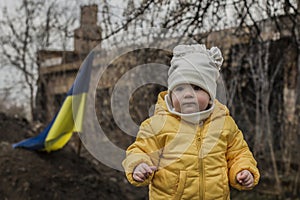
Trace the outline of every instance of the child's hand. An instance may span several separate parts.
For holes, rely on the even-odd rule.
[[[149,166],[145,163],[142,163],[138,165],[137,166],[134,170],[133,175],[133,179],[138,182],[142,182],[148,178],[153,172],[157,170],[156,166]]]
[[[253,186],[254,178],[252,174],[247,170],[243,170],[241,171],[237,174],[236,178],[239,184],[248,188],[251,188]]]

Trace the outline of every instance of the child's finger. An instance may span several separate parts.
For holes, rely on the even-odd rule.
[[[147,167],[143,166],[140,166],[139,171],[140,173],[145,174],[147,173]]]
[[[245,181],[245,184],[250,187],[253,185],[253,181],[254,181],[253,177],[249,174],[249,175]]]
[[[158,169],[154,166],[148,166],[147,171],[149,174],[152,174],[153,172],[157,170]]]
[[[152,172],[157,170],[157,167],[155,166],[149,166],[152,171]]]
[[[151,173],[152,172],[151,168],[147,165],[145,165],[144,167],[143,165],[145,173]]]
[[[242,171],[238,173],[237,176],[237,180],[240,184],[244,183],[246,178],[247,178],[247,172],[243,171]]]
[[[248,175],[249,175],[247,171],[244,170],[240,172],[240,179],[244,180],[245,179],[246,179]]]
[[[157,167],[153,166],[143,165],[143,171],[144,169],[145,173],[150,174],[152,174],[154,170],[155,172],[156,168]]]
[[[138,168],[139,172],[140,172],[144,174],[149,173],[149,171],[151,171],[149,167],[146,163],[143,163],[139,165]]]
[[[242,181],[242,173],[238,173],[236,179],[237,177],[237,180],[240,184]]]
[[[244,186],[249,188],[252,187],[253,183],[253,182],[250,178],[250,180],[244,182],[243,185]]]
[[[145,176],[141,173],[134,173],[133,175],[133,179],[139,182],[143,182],[145,180]]]

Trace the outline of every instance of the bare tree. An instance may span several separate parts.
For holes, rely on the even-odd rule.
[[[36,1],[28,0],[22,0],[21,5],[15,10],[15,14],[11,14],[12,12],[5,7],[3,10],[3,18],[0,22],[1,38],[0,36],[1,44],[0,51],[3,57],[2,64],[3,64],[13,67],[22,72],[24,79],[24,83],[29,90],[29,100],[31,113],[32,117],[35,104],[35,87],[38,74],[38,69],[36,53],[39,49],[44,49],[56,46],[61,46],[66,47],[66,39],[70,37],[70,29],[75,21],[74,17],[71,15],[68,16],[66,10],[72,8],[68,7],[61,7],[56,0],[50,1],[34,0]]]

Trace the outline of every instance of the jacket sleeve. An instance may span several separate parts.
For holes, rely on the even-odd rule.
[[[127,151],[126,152],[126,157],[122,163],[127,178],[130,183],[136,186],[145,186],[149,184],[153,176],[153,174],[147,178],[144,182],[138,182],[134,180],[132,176],[133,172],[133,171],[137,165],[141,163],[145,163],[149,165],[150,166],[152,165],[157,166],[159,161],[159,156],[161,152],[161,150],[158,144],[157,138],[152,128],[151,127],[151,119],[148,119],[141,124],[140,129],[137,135],[137,137],[134,143],[128,147]]]
[[[229,181],[231,186],[239,190],[245,190],[249,189],[241,185],[237,182],[236,177],[237,173],[243,170],[247,170],[251,172],[254,178],[254,182],[253,187],[258,184],[260,176],[259,171],[257,167],[257,163],[252,154],[244,138],[242,133],[238,128],[236,124],[232,118],[228,117],[227,122],[229,125],[230,133],[228,136],[228,145],[227,158],[229,173]]]

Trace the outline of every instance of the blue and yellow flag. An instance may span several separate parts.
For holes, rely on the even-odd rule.
[[[18,143],[13,144],[13,148],[24,148],[30,150],[40,150],[49,152],[57,150],[62,148],[69,141],[71,137],[73,132],[82,132],[82,123],[84,115],[85,105],[87,94],[88,93],[91,73],[94,56],[94,52],[92,51],[86,59],[80,69],[79,73],[74,82],[71,88],[68,92],[64,101],[60,109],[47,127],[38,135],[32,138],[27,139],[22,141]]]

